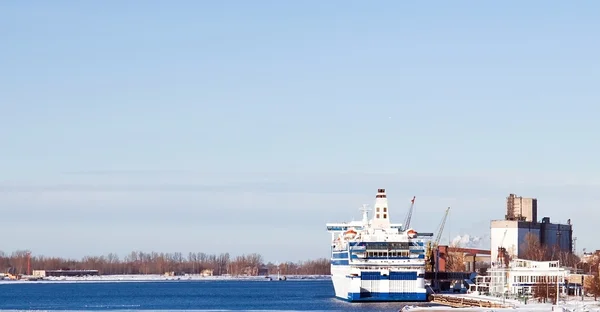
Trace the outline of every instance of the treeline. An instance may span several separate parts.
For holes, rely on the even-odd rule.
[[[549,246],[541,244],[537,236],[531,233],[526,233],[524,240],[523,253],[522,258],[527,260],[540,261],[554,261],[558,260],[561,266],[576,268],[579,265],[583,265],[587,263],[581,263],[581,259],[577,255],[568,252],[562,251],[555,245]],[[515,254],[516,252],[512,250],[511,254]]]
[[[554,261],[559,260],[561,266],[581,269],[585,272],[597,272],[598,267],[590,263],[583,263],[579,257],[572,253],[560,250],[557,245],[549,246],[541,244],[538,237],[531,233],[526,233],[524,240],[524,244],[522,247],[521,259],[537,261]],[[464,253],[450,252],[446,256],[446,271],[451,272],[463,272],[467,269],[465,264],[467,260],[464,256]],[[480,273],[484,274],[489,265],[484,262],[477,262],[476,267],[480,268]],[[508,257],[507,261],[517,256],[517,250],[507,250]],[[458,244],[454,244],[449,247],[459,248],[464,247]],[[497,259],[491,259],[493,263]]]
[[[31,270],[98,270],[100,274],[106,275],[125,274],[162,274],[169,272],[192,274],[202,274],[243,276],[244,275],[252,276],[268,274],[299,275],[330,275],[330,263],[328,259],[322,259],[276,264],[270,262],[266,263],[261,255],[254,253],[246,255],[231,257],[229,253],[214,254],[198,253],[191,252],[185,255],[179,252],[171,253],[147,252],[135,251],[122,258],[113,253],[103,256],[87,256],[79,260],[30,254],[29,258]],[[14,274],[27,274],[29,250],[20,250],[7,254],[0,250],[0,270]]]

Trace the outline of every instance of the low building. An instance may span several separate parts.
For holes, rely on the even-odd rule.
[[[36,277],[59,277],[80,276],[95,276],[99,275],[99,270],[33,270],[32,275]]]
[[[479,275],[475,277],[475,281],[474,284],[470,285],[469,290],[467,290],[471,293],[489,293],[490,291],[489,289],[491,281],[491,277],[488,275]]]
[[[597,261],[600,256],[600,250],[596,250],[595,252],[584,252],[581,258],[581,262],[584,263],[593,263]]]
[[[489,281],[489,292],[492,294],[509,294],[514,295],[531,294],[534,286],[541,284],[558,285],[561,293],[564,294],[566,290],[565,283],[565,278],[569,272],[559,266],[559,261],[534,261],[518,259],[513,259],[507,267],[493,267],[488,269]]]
[[[584,286],[589,285],[592,281],[594,276],[589,274],[583,274],[573,273],[567,275],[566,280],[568,292],[568,295],[575,296],[580,296],[584,294]]]
[[[263,266],[258,269],[258,276],[267,276],[269,275],[269,271],[268,267],[264,266]]]

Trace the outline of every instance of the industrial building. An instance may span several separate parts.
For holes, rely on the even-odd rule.
[[[514,220],[530,222],[537,222],[537,198],[528,198],[518,197],[514,194],[510,194],[507,198],[507,212],[505,216],[505,220]]]
[[[510,194],[507,198],[507,208],[504,220],[491,220],[491,254],[492,264],[497,261],[499,248],[504,248],[507,254],[512,258],[523,258],[526,247],[524,243],[527,234],[530,233],[537,237],[539,244],[552,247],[556,246],[560,250],[566,252],[573,252],[573,228],[570,220],[565,224],[551,223],[549,217],[543,217],[540,223],[537,219],[537,199],[518,197],[514,194]]]

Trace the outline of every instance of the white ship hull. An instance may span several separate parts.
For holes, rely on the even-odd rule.
[[[392,271],[390,275],[390,270],[375,270],[361,271],[359,276],[351,276],[349,272],[353,271],[349,265],[332,265],[331,269],[333,286],[335,291],[335,296],[340,299],[352,302],[373,301],[397,301],[414,302],[427,301],[427,292],[423,278],[418,276],[424,274],[424,270],[410,270]]]
[[[404,229],[401,225],[390,223],[388,202],[384,189],[379,189],[376,198],[374,218],[369,221],[365,207],[363,214],[363,220],[346,223],[327,223],[327,230],[332,233],[331,250],[331,274],[336,297],[351,302],[378,301],[394,301],[417,302],[427,301],[428,293],[425,287],[425,239],[412,229]]]

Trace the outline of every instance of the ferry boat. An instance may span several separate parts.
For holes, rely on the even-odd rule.
[[[404,229],[402,224],[394,224],[390,222],[390,212],[385,189],[378,189],[375,201],[375,210],[373,216],[369,221],[367,206],[363,204],[362,213],[362,221],[354,221],[346,223],[326,223],[327,229],[331,234],[331,274],[336,297],[351,302],[376,301],[401,301],[416,302],[427,301],[428,294],[425,286],[425,247],[430,235],[421,237],[417,231],[411,228]]]

